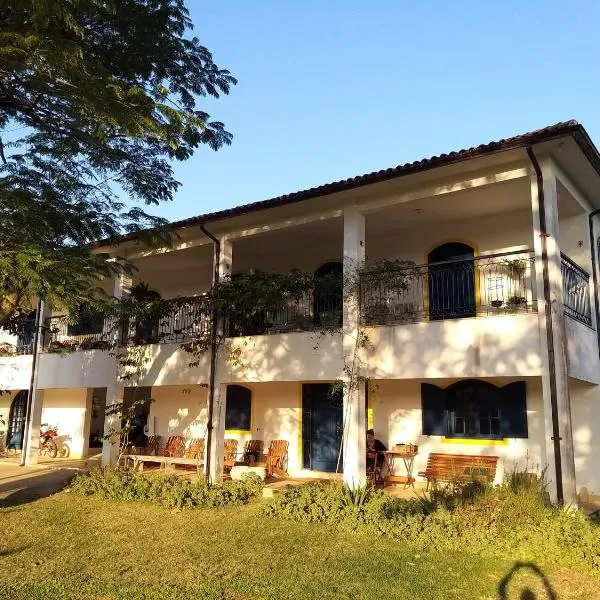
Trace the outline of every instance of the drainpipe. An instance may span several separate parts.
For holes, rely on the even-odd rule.
[[[207,483],[210,483],[211,451],[213,432],[214,402],[214,395],[215,377],[217,353],[217,327],[218,311],[215,303],[213,301],[211,319],[211,352],[208,395],[208,419],[207,430],[205,476]],[[220,276],[219,271],[220,249],[220,241],[211,233],[205,228],[204,223],[200,223],[200,230],[209,238],[213,241],[214,247],[214,263],[213,286],[219,282]]]
[[[559,503],[564,503],[562,472],[561,440],[559,426],[554,344],[548,260],[547,245],[547,229],[543,180],[541,168],[533,151],[531,145],[527,145],[526,150],[531,163],[536,174],[537,182],[542,259],[543,292],[545,304],[546,331],[549,365],[550,393],[551,406],[552,436],[554,448],[555,473],[557,490],[557,498]]]
[[[42,313],[44,308],[44,304],[41,298],[38,301],[34,329],[34,333],[32,353],[32,364],[30,382],[28,393],[27,402],[25,424],[23,432],[23,442],[21,450],[21,459],[20,466],[25,466],[28,464],[29,444],[31,437],[36,432],[30,433],[29,431],[31,427],[33,400],[37,390],[37,384],[39,361],[39,352],[42,340],[42,329],[43,325],[42,318]]]
[[[600,304],[598,296],[598,287],[597,266],[596,253],[597,245],[594,237],[593,218],[598,214],[600,214],[600,209],[596,209],[590,213],[588,218],[589,222],[589,230],[591,250],[592,275],[594,300],[596,317],[596,328],[598,343],[598,349],[600,354]]]

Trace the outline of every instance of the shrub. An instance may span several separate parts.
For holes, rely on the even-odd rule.
[[[250,474],[242,481],[230,482],[209,486],[203,480],[191,481],[173,475],[161,474],[144,475],[120,469],[94,469],[77,475],[71,485],[72,492],[84,495],[96,495],[103,498],[119,500],[134,500],[152,502],[168,508],[199,508],[246,504],[261,494],[263,483],[257,476]]]
[[[497,487],[476,482],[452,486],[447,490],[433,491],[418,499],[406,500],[396,498],[377,490],[352,495],[339,483],[315,483],[288,488],[262,509],[266,515],[290,520],[325,523],[338,529],[374,535],[386,535],[423,549],[430,547],[458,550],[468,547],[472,552],[517,559],[559,562],[573,568],[600,570],[600,526],[580,512],[567,511],[549,504],[544,478],[514,473],[508,476],[505,483]]]

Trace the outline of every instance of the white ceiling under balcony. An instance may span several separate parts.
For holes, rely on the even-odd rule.
[[[529,180],[525,178],[472,189],[449,193],[394,205],[367,215],[367,236],[381,235],[404,229],[411,229],[429,224],[468,220],[522,210],[531,210],[531,201]]]
[[[196,295],[209,289],[212,280],[213,268],[213,245],[205,245],[177,251],[154,254],[133,261],[138,270],[133,274],[133,283],[144,282],[148,284],[150,288],[160,293],[165,298]]]

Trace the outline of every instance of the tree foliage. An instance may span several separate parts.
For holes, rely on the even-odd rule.
[[[142,207],[171,199],[179,184],[173,176],[171,161],[188,159],[202,143],[215,150],[231,142],[231,135],[196,105],[199,97],[227,94],[236,81],[229,71],[217,67],[210,52],[195,38],[186,37],[192,26],[183,0],[0,0],[0,241],[0,326],[7,326],[16,315],[29,309],[36,294],[73,312],[101,301],[97,281],[123,268],[105,254],[92,252],[96,243],[125,233],[148,242],[168,243],[169,235],[165,221],[148,215]],[[120,201],[116,191],[125,192],[134,205]]]

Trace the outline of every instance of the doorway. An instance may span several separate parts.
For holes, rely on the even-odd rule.
[[[28,394],[28,390],[21,390],[14,398],[11,404],[9,415],[7,434],[6,449],[22,450],[23,441],[25,426]]]
[[[428,266],[429,316],[430,320],[452,319],[476,316],[475,277],[474,248],[466,244],[457,242],[450,242],[439,246],[428,254]]]
[[[326,383],[302,384],[302,434],[303,468],[311,470],[326,472],[336,472],[339,457],[339,472],[343,467],[340,452],[342,442],[343,424],[343,396],[341,390],[332,391],[331,384]]]

